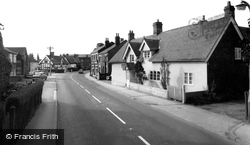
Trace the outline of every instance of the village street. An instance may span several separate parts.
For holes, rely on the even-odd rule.
[[[185,121],[165,112],[160,111],[156,109],[127,97],[119,93],[112,91],[85,78],[83,74],[73,73],[65,73],[57,75],[58,101],[58,129],[64,129],[64,141],[65,145],[73,145],[81,144],[96,145],[100,144],[107,145],[141,145],[148,144],[161,145],[177,145],[181,144],[200,145],[221,145],[234,144],[230,141],[226,140],[219,136],[203,129],[191,123],[185,122]]]

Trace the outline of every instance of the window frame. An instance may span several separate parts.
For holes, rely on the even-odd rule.
[[[184,72],[183,77],[183,81],[184,85],[194,86],[194,73],[192,72]],[[187,77],[186,75],[187,73]],[[191,84],[190,82],[191,80]]]
[[[161,72],[159,71],[151,70],[153,71],[150,71],[149,75],[149,79],[152,80],[156,81],[160,81],[161,76]]]
[[[239,47],[235,47],[235,60],[241,60],[242,56],[241,55],[241,48]]]

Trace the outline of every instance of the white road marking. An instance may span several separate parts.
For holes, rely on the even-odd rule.
[[[86,92],[90,94],[90,93],[86,88],[85,90]]]
[[[142,136],[138,136],[138,138],[142,140],[146,145],[150,145]]]
[[[80,87],[84,88],[81,84]]]
[[[102,102],[94,96],[92,95],[93,98],[100,103]]]
[[[124,124],[126,124],[126,122],[124,121],[118,116],[108,108],[105,108],[119,120]]]

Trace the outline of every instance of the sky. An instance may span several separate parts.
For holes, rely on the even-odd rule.
[[[163,23],[163,31],[165,31],[188,25],[191,18],[198,18],[205,14],[206,19],[224,13],[224,8],[227,4],[228,0],[181,0],[177,1],[157,0],[1,0],[0,5],[0,23],[4,25],[4,30],[1,30],[4,47],[26,47],[28,54],[33,53],[36,57],[38,53],[41,59],[50,53],[48,47],[53,47],[52,51],[57,55],[64,54],[90,54],[96,46],[97,43],[103,43],[107,37],[110,41],[114,41],[117,32],[121,38],[128,39],[128,34],[130,30],[134,30],[135,38],[151,35],[153,34],[153,23],[158,20]],[[236,22],[240,26],[248,27],[247,20],[250,16],[249,10],[241,11],[235,9]],[[238,0],[231,0],[231,5],[237,5],[242,1]]]

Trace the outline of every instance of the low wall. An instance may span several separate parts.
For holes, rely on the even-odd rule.
[[[150,86],[146,86],[134,83],[131,83],[130,81],[129,87],[130,89],[139,91],[150,94],[164,98],[168,98],[167,92],[168,91],[163,89],[151,87]]]

